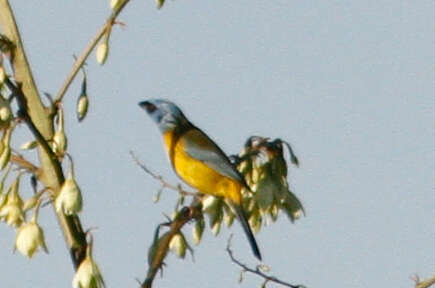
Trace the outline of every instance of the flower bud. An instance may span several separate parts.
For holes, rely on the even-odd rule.
[[[77,117],[79,122],[80,122],[86,117],[88,109],[89,99],[88,101],[88,96],[85,94],[81,94],[77,102]]]
[[[254,233],[258,233],[261,228],[262,220],[262,218],[258,210],[256,211],[254,211],[250,216],[248,221],[251,228]]]
[[[53,137],[53,151],[56,155],[60,156],[64,155],[65,152],[67,147],[67,139],[65,134],[63,130],[61,131],[57,130],[59,131],[56,131]]]
[[[11,108],[7,106],[9,105],[5,105],[0,107],[0,120],[1,122],[5,122],[9,123],[12,117],[12,113],[10,109]]]
[[[234,213],[226,211],[226,213],[224,213],[223,219],[226,226],[229,227],[232,225],[235,217]]]
[[[205,226],[205,222],[203,218],[202,217],[198,219],[197,219],[195,223],[192,231],[193,241],[195,245],[197,245],[199,244],[202,237]]]
[[[81,262],[73,278],[72,283],[72,288],[101,288],[105,287],[105,284],[98,266],[93,259],[92,252],[92,242],[87,245],[86,255],[85,259]]]
[[[5,99],[1,94],[0,96],[0,129],[5,129],[9,127],[10,127],[11,120],[13,119],[13,115],[10,106],[9,101]],[[1,88],[1,83],[0,86]]]
[[[63,108],[59,106],[57,115],[58,119],[58,125],[53,137],[53,151],[56,155],[60,156],[64,155],[67,149],[67,140],[64,129],[64,117]]]
[[[251,174],[251,179],[253,183],[257,183],[259,181],[261,173],[261,169],[259,168],[253,168]]]
[[[11,185],[8,189],[6,203],[1,207],[0,212],[0,218],[10,226],[15,227],[19,227],[24,220],[23,202],[21,198],[18,193],[19,187],[20,174]]]
[[[96,55],[97,62],[101,65],[103,65],[107,59],[108,55],[109,49],[108,41],[105,40],[99,43],[97,48]]]
[[[113,11],[114,10],[118,9],[119,5],[123,2],[120,0],[111,0],[110,3],[110,7]]]
[[[68,175],[60,189],[60,191],[56,198],[55,203],[56,211],[58,212],[63,211],[67,215],[72,215],[77,213],[81,211],[82,207],[82,197],[80,189],[75,179],[74,174],[74,167],[72,158],[67,154],[70,161],[70,165]]]
[[[221,223],[223,222],[219,221],[216,221],[212,226],[212,232],[216,237],[219,233],[221,228]]]
[[[202,201],[202,211],[206,212],[206,213],[210,211],[215,210],[215,207],[218,205],[219,199],[215,197],[210,195],[205,195]]]
[[[31,258],[38,249],[38,248],[42,248],[47,254],[48,252],[45,242],[43,230],[41,228],[37,223],[34,216],[31,221],[20,226],[17,232],[17,236],[16,237],[14,250],[17,250],[26,257]]]
[[[87,78],[86,73],[84,69],[82,69],[83,73],[83,78],[81,86],[81,90],[80,95],[77,101],[77,117],[79,122],[80,122],[84,119],[86,115],[88,110],[88,106],[89,102],[87,94]]]
[[[158,9],[162,8],[162,7],[164,4],[165,0],[156,0],[156,4]]]
[[[55,203],[56,211],[58,212],[62,211],[67,215],[71,215],[76,214],[81,211],[82,207],[82,198],[80,189],[71,173],[64,182],[57,197],[56,198]]]
[[[279,209],[277,204],[273,204],[270,209],[269,211],[269,215],[270,215],[273,222],[275,222],[277,220],[279,212]]]
[[[187,244],[185,237],[180,233],[177,233],[177,234],[173,236],[171,240],[170,239],[169,248],[180,258],[184,258],[186,254]]]
[[[3,66],[1,64],[0,67],[0,86],[5,82],[7,75],[5,70]]]

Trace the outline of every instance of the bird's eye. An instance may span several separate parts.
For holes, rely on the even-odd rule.
[[[154,104],[148,103],[146,106],[147,111],[150,113],[154,112],[157,108]]]

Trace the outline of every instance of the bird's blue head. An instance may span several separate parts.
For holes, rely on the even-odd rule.
[[[182,126],[186,125],[188,122],[186,118],[180,109],[173,103],[169,101],[161,99],[152,99],[140,102],[139,106],[143,108],[157,124],[161,132],[164,133],[175,129]]]

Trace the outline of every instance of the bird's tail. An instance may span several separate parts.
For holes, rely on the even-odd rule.
[[[243,229],[248,239],[249,243],[256,258],[257,258],[261,261],[262,259],[258,246],[252,231],[245,213],[243,209],[240,205],[236,204],[232,205],[241,223]]]

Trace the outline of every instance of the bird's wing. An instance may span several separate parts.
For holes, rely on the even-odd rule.
[[[224,153],[207,135],[197,128],[196,127],[189,130],[183,134],[180,140],[183,141],[183,146],[184,150],[189,156],[202,162],[222,175],[235,180],[241,183],[245,183],[243,178],[233,165],[230,162],[228,158]]]

